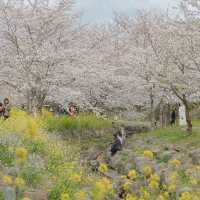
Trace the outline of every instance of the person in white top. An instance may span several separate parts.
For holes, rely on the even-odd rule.
[[[180,105],[179,108],[179,122],[180,126],[186,126],[187,125],[186,118],[186,113],[185,106],[184,105]]]

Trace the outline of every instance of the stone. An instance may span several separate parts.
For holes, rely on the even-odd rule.
[[[125,131],[128,137],[129,136],[136,134],[148,132],[150,131],[150,128],[148,126],[140,125],[127,125],[129,126],[124,126]]]
[[[113,127],[116,128],[123,127],[125,131],[127,136],[130,136],[135,134],[148,132],[152,130],[151,129],[149,125],[140,123],[141,124],[135,124],[130,122],[128,123],[119,122],[115,121],[117,122],[113,122]]]
[[[199,149],[194,151],[193,151],[189,153],[189,156],[192,160],[192,164],[197,165],[199,165],[200,163],[200,150]]]
[[[116,154],[115,156],[111,157],[109,165],[110,168],[117,171],[118,173],[122,173],[123,175],[124,171],[124,166],[125,164],[121,156],[122,155]]]

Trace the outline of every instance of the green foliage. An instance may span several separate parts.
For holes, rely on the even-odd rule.
[[[6,166],[11,166],[13,164],[14,158],[14,154],[9,150],[9,146],[5,146],[1,144],[0,147],[0,160],[1,164],[5,165]]]
[[[39,153],[37,154],[43,153],[41,154],[45,153],[47,146],[46,142],[44,140],[38,139],[31,139],[33,140],[28,139],[24,139],[23,143],[24,143],[28,151],[32,153]]]
[[[51,190],[48,195],[48,199],[51,200],[56,200],[60,199],[61,194],[64,193],[67,187],[67,185],[65,181],[66,180],[60,180]]]
[[[88,115],[80,114],[80,115],[74,118],[67,116],[56,117],[52,116],[46,116],[45,119],[43,118],[45,126],[45,128],[49,131],[54,132],[52,131],[59,132],[71,131],[75,130],[80,132],[88,130],[98,130],[111,128],[112,126],[111,120],[98,118],[94,114]]]
[[[4,192],[0,192],[0,200],[4,200],[3,193]]]
[[[25,167],[27,168],[23,169],[22,173],[22,177],[25,181],[27,185],[34,188],[41,183],[43,176],[43,171],[40,169],[35,167],[29,166],[30,167]]]
[[[169,128],[158,129],[152,132],[143,134],[143,137],[148,136],[150,136],[162,139],[163,140],[167,140],[167,141],[175,143],[175,142],[179,142],[185,140],[189,138],[189,134],[183,129],[180,128],[182,127],[172,127],[174,128],[169,127]]]
[[[169,161],[172,157],[172,155],[170,154],[166,154],[162,155],[159,159],[158,157],[158,163],[168,163]]]
[[[195,127],[193,128],[193,132],[192,134],[188,134],[184,128],[178,127],[169,127],[171,128],[159,129],[153,132],[149,133],[145,133],[143,136],[145,137],[145,135],[152,136],[157,137],[155,138],[159,138],[162,140],[166,140],[167,142],[179,144],[179,143],[181,144],[183,143],[193,145],[199,145],[200,141],[200,131],[199,127]]]

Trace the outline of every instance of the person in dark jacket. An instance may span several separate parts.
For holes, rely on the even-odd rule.
[[[4,117],[5,109],[2,102],[1,104],[0,102],[0,118]]]
[[[111,156],[114,156],[117,152],[122,150],[123,142],[123,138],[122,134],[120,130],[118,130],[114,136],[114,142],[111,147]]]
[[[11,107],[10,102],[8,98],[5,98],[4,101],[4,119],[8,119],[10,116]]]
[[[176,111],[174,109],[171,114],[171,126],[175,125],[176,119]]]

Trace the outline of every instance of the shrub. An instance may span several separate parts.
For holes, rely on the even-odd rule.
[[[41,169],[34,167],[28,166],[30,167],[25,167],[27,168],[23,169],[22,174],[22,176],[28,186],[30,186],[34,188],[39,184],[41,183],[43,176],[43,171]]]
[[[3,165],[7,166],[11,166],[13,163],[14,159],[14,155],[11,151],[10,153],[8,146],[0,145],[0,161]]]
[[[78,117],[74,118],[66,116],[56,117],[52,116],[48,116],[42,119],[45,121],[45,128],[49,131],[62,132],[67,131],[71,131],[75,130],[78,131],[95,130],[107,129],[112,127],[112,125],[111,120],[107,119],[102,119],[95,117],[97,116],[93,114],[89,115],[80,114]]]

